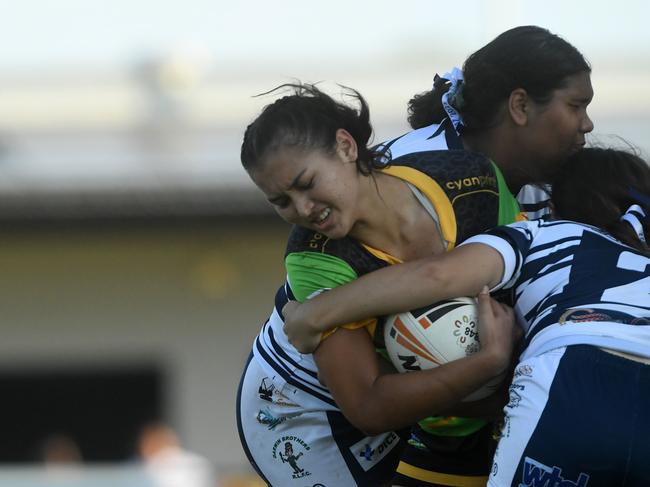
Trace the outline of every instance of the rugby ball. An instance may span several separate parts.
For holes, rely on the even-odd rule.
[[[386,349],[392,363],[400,373],[433,368],[445,363],[471,355],[480,349],[478,334],[478,305],[474,298],[462,297],[436,303],[427,307],[388,316],[384,324],[384,338]],[[465,398],[464,401],[473,401],[489,396],[500,386],[505,374],[495,378]]]

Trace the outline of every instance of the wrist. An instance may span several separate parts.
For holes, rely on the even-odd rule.
[[[482,356],[482,360],[486,371],[491,376],[496,376],[501,374],[507,370],[510,364],[510,354],[503,351],[493,350],[495,349],[486,348],[488,349],[482,349],[476,354]]]
[[[324,326],[324,313],[320,312],[315,302],[311,300],[308,300],[303,303],[300,308],[300,314],[298,319],[308,331],[314,334],[319,334],[326,330],[322,327]]]

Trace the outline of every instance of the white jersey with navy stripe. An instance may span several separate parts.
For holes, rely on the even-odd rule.
[[[395,159],[403,155],[418,152],[438,150],[464,150],[463,142],[453,128],[449,120],[445,119],[441,124],[435,124],[414,130],[392,140],[379,144],[378,149],[389,149],[391,158]],[[530,185],[523,186],[516,196],[521,208],[529,220],[542,218],[549,214],[550,190],[547,185]]]
[[[289,343],[283,331],[282,309],[292,294],[286,283],[276,294],[275,308],[254,343],[253,354],[244,370],[237,396],[237,423],[242,446],[250,462],[270,487],[302,487],[306,485],[378,487],[393,475],[398,463],[403,442],[395,432],[390,431],[369,437],[349,423],[337,406],[328,389],[319,382],[313,355],[301,355]]]
[[[550,187],[547,185],[525,185],[519,192],[516,197],[521,209],[527,216],[529,220],[533,220],[543,218],[550,214]]]
[[[395,159],[403,155],[413,153],[426,151],[449,150],[464,150],[463,143],[451,125],[447,118],[442,123],[430,125],[422,128],[411,131],[401,136],[378,145],[377,149],[389,150],[391,158]]]
[[[257,337],[253,347],[253,353],[255,358],[269,375],[275,390],[285,390],[284,394],[290,402],[299,405],[302,409],[329,410],[339,410],[328,389],[319,382],[317,370],[313,355],[299,353],[289,342],[283,330],[284,323],[282,315],[282,309],[289,299],[294,299],[289,286],[286,282],[276,293],[274,310]]]
[[[566,221],[545,221],[538,220],[499,227],[485,234],[472,237],[463,243],[483,243],[496,249],[503,258],[505,269],[502,281],[496,288],[514,288],[515,312],[526,333],[526,349],[522,358],[539,354],[552,349],[575,344],[588,344],[643,356],[650,357],[650,258],[592,226]]]

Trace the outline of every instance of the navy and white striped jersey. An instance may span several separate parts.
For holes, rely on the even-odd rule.
[[[256,339],[253,348],[253,353],[256,359],[269,375],[274,389],[285,397],[289,405],[299,406],[303,410],[339,410],[328,389],[319,382],[315,361],[312,354],[300,354],[289,342],[283,330],[284,323],[282,313],[282,309],[287,302],[295,299],[287,282],[276,293],[274,309]]]
[[[513,288],[516,314],[525,331],[526,347],[523,358],[541,353],[557,347],[575,344],[589,344],[620,351],[650,357],[650,258],[622,243],[600,229],[587,225],[562,220],[546,222],[538,220],[507,225],[469,239],[464,243],[483,243],[496,249],[503,257],[505,268],[503,279],[495,289]]]
[[[543,218],[550,214],[550,186],[544,185],[525,185],[516,196],[522,210],[527,216],[529,220],[533,220]]]
[[[406,133],[398,137],[380,144],[376,147],[383,150],[389,150],[391,159],[396,159],[403,155],[426,151],[449,150],[463,150],[464,146],[460,138],[453,128],[449,119],[445,119],[441,124],[435,124],[420,128]]]

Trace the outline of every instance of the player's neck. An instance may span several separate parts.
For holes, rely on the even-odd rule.
[[[526,166],[526,157],[519,148],[517,142],[513,138],[512,132],[500,126],[495,127],[478,133],[463,135],[463,142],[466,149],[484,154],[490,158],[499,168],[505,179],[508,187],[513,194],[517,194],[520,188],[529,182],[525,171],[523,170]]]
[[[416,257],[420,254],[427,254],[441,245],[433,220],[409,188],[405,181],[391,176],[379,173],[375,175],[375,180],[366,200],[364,218],[359,219],[350,236],[371,246],[404,260]],[[427,252],[423,250],[419,247],[424,247]]]

